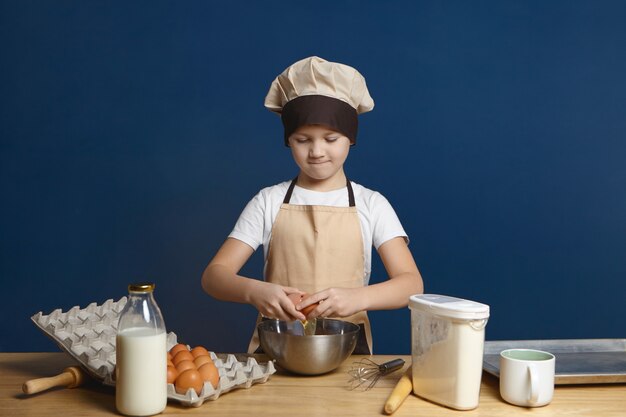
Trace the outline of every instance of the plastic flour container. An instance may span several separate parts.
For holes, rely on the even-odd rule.
[[[478,407],[483,362],[484,332],[489,316],[489,306],[481,303],[443,295],[423,294],[410,297],[409,307],[411,311],[412,339],[412,372],[413,392],[420,397],[458,410],[470,410]]]

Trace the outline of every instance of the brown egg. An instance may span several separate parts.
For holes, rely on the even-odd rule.
[[[167,383],[174,383],[179,373],[177,369],[173,366],[167,366]]]
[[[194,361],[193,361],[196,367],[199,368],[203,365],[207,363],[213,363],[213,361],[210,356],[202,355],[204,356],[199,356],[194,359]]]
[[[173,358],[178,352],[183,351],[188,351],[188,350],[187,346],[181,343],[178,343],[171,348],[169,352],[172,356]]]
[[[295,293],[288,296],[292,302],[296,305],[302,301],[309,297],[309,294],[305,293],[301,295],[296,293]],[[308,316],[319,304],[320,303],[316,303],[299,310],[306,316]]]
[[[287,296],[292,301],[294,305],[297,305],[302,299],[302,295],[301,295],[297,293],[294,293]]]
[[[212,363],[207,363],[202,365],[198,370],[203,380],[210,382],[214,389],[218,389],[217,388],[219,381],[219,372],[216,366]]]
[[[193,369],[189,369],[179,374],[175,382],[175,388],[177,393],[185,395],[189,388],[193,388],[196,392],[196,394],[200,395],[203,385],[203,380],[198,370]]]
[[[186,360],[182,360],[175,366],[178,372],[181,373],[189,369],[197,369],[197,367],[192,361]]]
[[[175,354],[173,360],[171,361],[175,364],[173,365],[178,365],[178,363],[184,360],[186,360],[193,361],[193,357],[189,351],[179,351],[179,352]]]
[[[303,308],[300,311],[306,316],[308,316],[319,304],[320,303],[315,303],[311,305]],[[302,300],[304,301],[308,296],[308,294],[304,294]]]
[[[209,355],[209,352],[204,347],[200,346],[196,346],[191,351],[191,353],[195,359],[196,358],[199,356],[204,356]]]

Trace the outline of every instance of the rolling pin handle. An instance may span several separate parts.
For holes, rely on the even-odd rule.
[[[412,366],[409,366],[396,385],[389,396],[385,404],[383,409],[386,414],[389,415],[393,414],[402,404],[407,397],[411,392],[413,388],[412,383]]]
[[[74,366],[65,369],[61,374],[51,377],[30,380],[24,383],[21,390],[26,394],[35,394],[54,387],[63,386],[70,388],[74,388],[80,385],[84,382],[84,374],[80,368]]]
[[[68,372],[72,374],[73,378],[73,382],[70,384],[66,386],[69,388],[74,388],[78,386],[83,384],[85,377],[83,371],[78,367],[72,366],[74,367],[69,367],[64,370],[64,372]]]

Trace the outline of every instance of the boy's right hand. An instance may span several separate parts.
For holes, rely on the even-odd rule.
[[[251,303],[255,306],[262,316],[276,319],[289,321],[298,320],[306,320],[305,316],[295,308],[295,305],[289,297],[290,295],[295,294],[301,295],[303,292],[296,288],[283,286],[267,282],[261,281],[258,289],[251,297]]]

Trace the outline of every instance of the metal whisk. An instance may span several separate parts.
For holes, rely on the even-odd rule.
[[[350,370],[348,372],[351,377],[349,381],[351,390],[361,387],[368,390],[375,386],[380,377],[391,373],[402,368],[406,362],[402,359],[395,359],[382,364],[378,364],[368,358],[364,358],[353,363]]]

